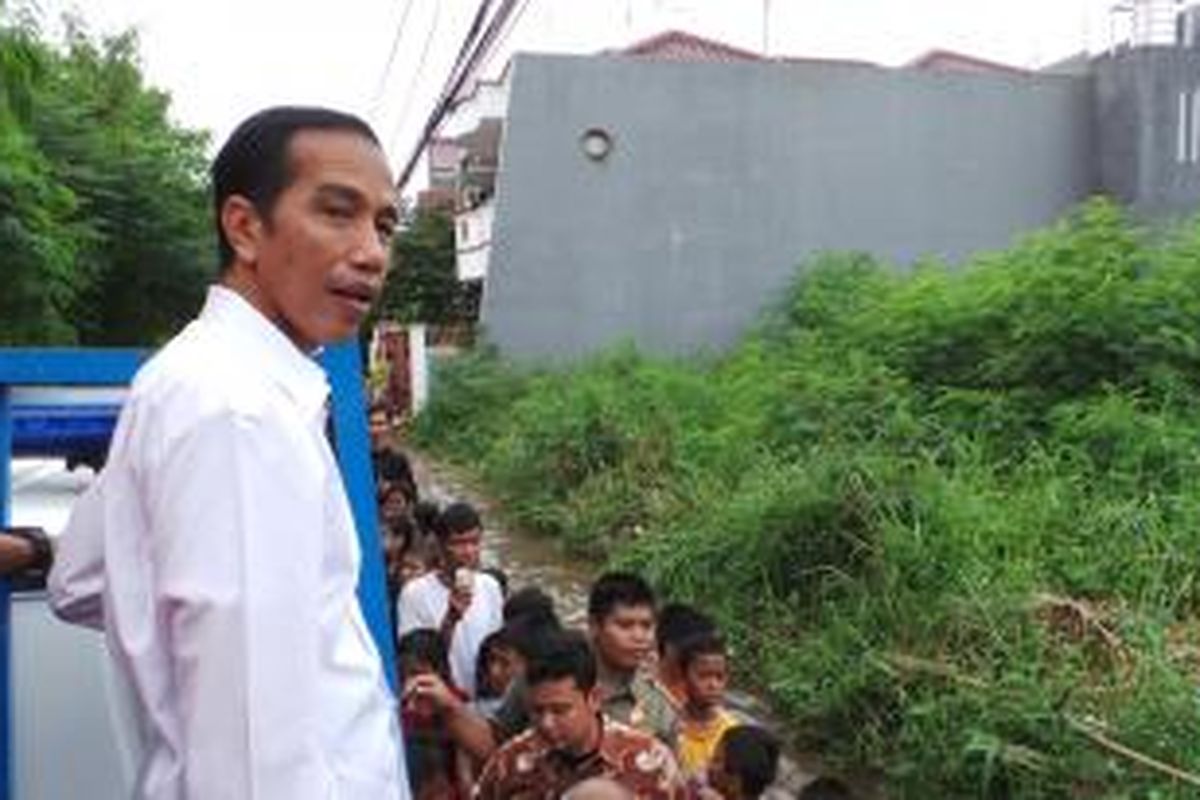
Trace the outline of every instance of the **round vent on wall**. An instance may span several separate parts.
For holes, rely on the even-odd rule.
[[[604,128],[594,127],[585,131],[580,138],[581,147],[586,157],[594,161],[602,161],[609,156],[614,146],[613,138]]]

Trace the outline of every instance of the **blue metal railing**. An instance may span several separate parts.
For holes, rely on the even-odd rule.
[[[13,454],[13,387],[33,385],[82,386],[120,386],[128,384],[147,354],[136,350],[102,350],[86,351],[67,349],[23,348],[0,350],[0,522],[8,524],[11,512],[11,462]],[[7,800],[13,796],[12,748],[13,742],[10,655],[11,629],[11,606],[9,581],[0,578],[0,798]]]

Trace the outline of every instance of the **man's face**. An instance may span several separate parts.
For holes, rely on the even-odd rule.
[[[535,730],[552,748],[577,755],[588,752],[597,746],[600,733],[599,721],[600,699],[596,688],[586,692],[580,689],[572,676],[562,679],[546,681],[529,686],[528,705]]]
[[[633,606],[619,604],[605,617],[591,622],[592,639],[601,660],[610,667],[621,670],[633,670],[638,668],[651,652],[654,644],[655,618],[653,607],[643,605]]]
[[[689,664],[685,672],[688,703],[695,708],[705,710],[712,709],[722,702],[728,679],[728,672],[726,656],[719,654],[705,654],[697,657]]]
[[[254,295],[250,300],[304,350],[343,339],[353,334],[380,292],[387,268],[389,240],[397,221],[394,186],[383,152],[374,144],[354,131],[304,130],[293,135],[289,148],[290,183],[279,195],[269,218],[259,220],[251,235],[235,245],[241,259],[248,262],[253,273]]]
[[[452,533],[443,542],[444,559],[446,566],[449,570],[464,568],[475,570],[479,569],[482,545],[482,531],[479,527],[467,531]]]
[[[378,450],[383,449],[387,435],[389,431],[388,417],[386,412],[382,410],[372,410],[368,416],[369,432],[373,449]]]

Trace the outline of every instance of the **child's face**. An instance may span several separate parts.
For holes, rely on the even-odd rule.
[[[402,558],[399,569],[399,576],[401,585],[424,574],[427,570],[427,565],[424,559],[417,555],[411,552],[406,552]]]
[[[490,686],[497,696],[502,695],[522,668],[520,656],[513,650],[507,647],[499,646],[492,650],[487,665],[487,678]]]
[[[393,525],[408,512],[409,508],[407,498],[397,485],[388,488],[381,501],[381,515],[386,523]]]
[[[697,657],[689,664],[685,672],[685,679],[688,702],[694,709],[707,710],[719,705],[723,700],[728,681],[728,669],[726,656],[721,654],[705,654]]]
[[[368,422],[370,438],[375,449],[381,449],[385,443],[387,435],[389,431],[389,420],[386,412],[381,410],[372,410],[369,414]]]
[[[630,605],[618,604],[605,618],[591,621],[592,638],[601,659],[616,669],[634,670],[643,665],[648,655],[653,651],[655,627],[654,608],[648,605]]]

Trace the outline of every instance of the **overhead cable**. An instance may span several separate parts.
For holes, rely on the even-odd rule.
[[[456,69],[451,71],[447,83],[427,119],[421,134],[408,160],[400,172],[397,184],[401,189],[407,184],[425,148],[461,89],[483,57],[487,54],[488,49],[515,9],[517,0],[502,0],[483,33],[474,44],[465,63],[456,64]],[[460,47],[460,53],[465,52]]]
[[[416,69],[410,82],[410,87],[400,112],[397,118],[391,135],[388,140],[390,149],[401,131],[418,92],[419,86],[436,33],[440,19],[443,0],[434,0],[434,13],[432,23],[419,57]]]
[[[376,110],[383,96],[396,57],[399,49],[410,13],[414,4],[414,0],[406,0],[400,19],[394,34],[386,61],[378,80],[371,102],[372,113]]]

